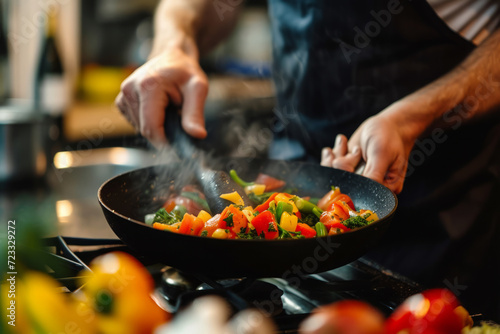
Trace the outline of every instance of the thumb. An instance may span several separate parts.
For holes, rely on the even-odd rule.
[[[184,94],[182,113],[182,128],[191,136],[201,139],[207,137],[207,132],[205,128],[204,113],[204,108],[205,102],[208,92],[208,81],[205,76],[198,75],[192,77],[187,83],[184,88]]]

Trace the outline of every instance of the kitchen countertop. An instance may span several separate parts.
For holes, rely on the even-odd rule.
[[[56,157],[56,162],[61,168],[54,166],[48,169],[45,178],[22,184],[14,184],[0,190],[0,218],[3,223],[15,219],[17,224],[32,224],[43,225],[48,236],[57,235],[90,238],[117,238],[108,225],[100,208],[97,197],[97,192],[101,184],[113,176],[138,168],[152,165],[158,162],[154,152],[142,149],[120,148],[115,147],[89,150],[85,152],[63,152],[67,157],[60,156]],[[81,161],[78,154],[85,154]],[[68,160],[73,162],[65,165]],[[73,156],[68,158],[68,154]]]

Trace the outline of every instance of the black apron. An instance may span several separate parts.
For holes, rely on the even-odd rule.
[[[278,101],[272,126],[275,133],[275,139],[270,150],[270,158],[319,161],[321,148],[333,145],[336,134],[342,133],[348,136],[367,118],[453,69],[474,49],[474,45],[462,38],[448,27],[425,1],[397,1],[269,0],[273,34],[273,71]],[[500,127],[497,115],[485,120],[465,123],[460,117],[445,119],[449,126],[444,139],[437,142],[429,138],[420,138],[410,156],[408,173],[403,191],[399,196],[399,208],[390,232],[380,246],[368,255],[389,268],[406,275],[428,286],[444,286],[450,288],[472,310],[500,322],[500,210]],[[484,78],[486,89],[490,89],[488,78]]]

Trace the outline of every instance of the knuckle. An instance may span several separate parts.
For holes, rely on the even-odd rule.
[[[154,75],[150,75],[141,79],[138,84],[140,93],[147,93],[159,86],[159,79],[155,76]]]
[[[120,87],[120,89],[125,97],[130,96],[134,91],[134,84],[132,80],[128,79],[124,80],[126,81],[123,81]]]
[[[208,94],[208,80],[205,75],[197,75],[190,80],[190,86],[196,91],[200,93],[207,94]]]

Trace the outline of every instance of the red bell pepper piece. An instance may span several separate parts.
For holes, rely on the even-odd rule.
[[[264,211],[269,209],[269,205],[271,201],[273,201],[275,197],[276,197],[278,193],[276,192],[271,195],[266,202],[256,207],[255,210],[256,211],[260,213],[261,213]]]
[[[227,207],[224,210],[221,214],[219,226],[223,229],[227,229],[235,233],[233,234],[240,233],[242,229],[246,230],[248,224],[248,220],[241,210],[237,207],[231,204]],[[230,219],[227,218],[232,215]]]
[[[255,228],[258,235],[264,235],[264,239],[276,239],[279,234],[276,220],[274,215],[269,211],[263,211],[252,219],[252,224]]]
[[[316,230],[308,225],[303,223],[298,223],[297,225],[296,232],[301,232],[302,235],[306,238],[312,238],[316,236]]]
[[[266,174],[264,174],[260,173],[257,177],[255,181],[256,184],[263,184],[266,186],[265,191],[268,192],[282,187],[286,184],[285,181],[277,179]]]

